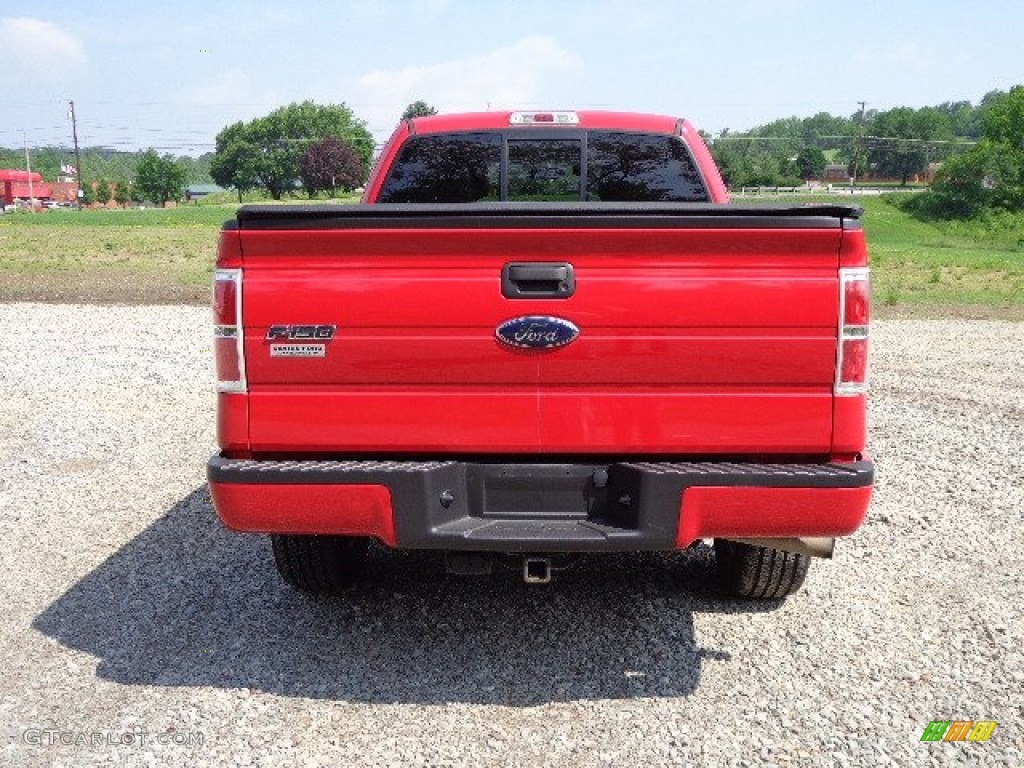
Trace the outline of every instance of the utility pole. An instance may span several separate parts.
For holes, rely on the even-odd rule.
[[[864,153],[863,138],[864,124],[866,101],[859,101],[860,113],[858,123],[857,142],[853,166],[853,183],[856,182],[858,167],[858,162],[860,158]]]
[[[83,185],[81,170],[80,152],[78,142],[75,109],[73,100],[69,100],[69,115],[72,121],[73,143],[76,161],[76,175],[78,186],[76,197],[76,208],[81,211],[81,204]]]
[[[27,133],[23,131],[24,150],[29,192],[29,207],[30,213],[35,213],[35,202],[29,152],[27,141]]]

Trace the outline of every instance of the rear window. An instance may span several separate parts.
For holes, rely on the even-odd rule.
[[[508,141],[508,189],[505,199],[513,201],[579,201],[581,186],[581,150],[582,144],[581,140],[535,139],[524,140],[512,139]]]
[[[378,203],[457,203],[483,201],[628,201],[705,202],[709,199],[703,180],[682,140],[673,136],[604,131],[574,132],[570,135],[525,136],[520,133],[510,136],[497,132],[431,135],[411,138],[402,149],[382,187]]]
[[[500,171],[503,137],[493,133],[438,135],[415,138],[406,143],[394,164],[378,198],[379,203],[460,203],[500,199]]]
[[[589,200],[625,202],[631,201],[702,202],[709,200],[703,181],[695,166],[688,150],[680,139],[669,136],[598,132],[589,134],[587,191]]]

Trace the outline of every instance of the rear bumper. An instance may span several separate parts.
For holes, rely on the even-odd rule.
[[[207,466],[214,507],[227,528],[247,532],[370,536],[396,548],[523,552],[651,551],[684,548],[699,538],[779,538],[836,537],[852,534],[863,521],[870,498],[874,473],[871,461],[822,464],[767,464],[712,462],[637,462],[553,464],[443,461],[272,461],[234,460],[215,455]]]

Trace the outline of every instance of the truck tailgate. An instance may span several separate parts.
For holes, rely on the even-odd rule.
[[[268,214],[240,217],[245,365],[249,392],[250,443],[254,452],[393,453],[463,453],[722,454],[827,453],[831,447],[842,219],[834,215],[719,214],[692,205],[687,215],[605,211],[595,214],[518,211],[516,215],[461,209],[458,215],[423,211],[390,215],[379,204],[350,216],[304,218]],[[510,262],[571,264],[576,290],[567,298],[507,298],[502,295],[501,270]],[[502,322],[521,316],[551,316],[569,321],[580,329],[575,341],[557,349],[519,350],[497,341],[495,330]],[[267,336],[271,326],[336,325],[322,357],[272,357]]]

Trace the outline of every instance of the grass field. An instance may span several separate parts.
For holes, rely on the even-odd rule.
[[[24,213],[0,215],[0,300],[206,302],[218,227],[234,215],[235,205],[225,203],[184,206],[176,209],[72,211],[56,210],[33,215]],[[1024,213],[980,222],[925,223],[914,219],[885,197],[788,198],[781,202],[852,202],[865,208],[864,222],[872,261],[874,298],[877,308],[933,309],[981,307],[1024,318]]]
[[[144,301],[148,302],[206,300],[217,231],[222,222],[234,215],[234,207],[196,207],[153,210],[102,210],[90,211],[56,210],[35,214],[8,214],[0,218],[0,299],[30,299],[96,301]]]
[[[924,222],[916,220],[885,198],[865,198],[856,201],[866,209],[863,220],[871,257],[874,301],[881,305],[919,304],[968,306],[975,305],[999,308],[1024,308],[1024,215],[998,217],[985,222]]]

